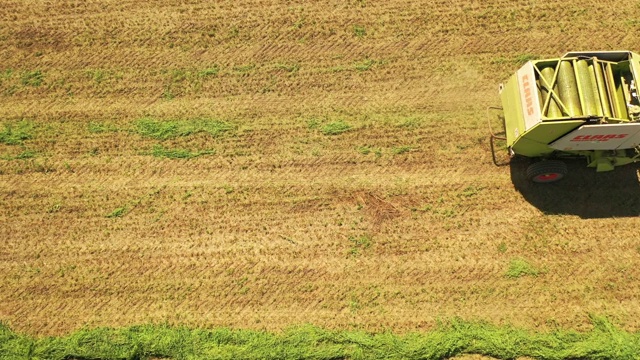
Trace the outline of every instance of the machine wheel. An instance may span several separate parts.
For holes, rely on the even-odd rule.
[[[564,162],[556,160],[545,160],[538,162],[534,163],[529,166],[526,171],[528,179],[534,182],[541,183],[548,183],[557,181],[563,178],[568,172],[566,164]]]

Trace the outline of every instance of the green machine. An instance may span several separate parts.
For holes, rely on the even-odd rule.
[[[614,167],[640,161],[640,100],[638,92],[640,73],[640,55],[627,51],[603,51],[599,52],[571,52],[558,59],[532,60],[523,65],[506,83],[499,86],[504,124],[504,136],[497,136],[492,133],[491,142],[494,152],[494,140],[500,139],[505,141],[511,156],[518,155],[536,159],[527,169],[527,177],[534,182],[553,182],[565,176],[567,172],[566,164],[562,161],[562,157],[581,156],[587,159],[588,166],[599,172],[614,170]]]

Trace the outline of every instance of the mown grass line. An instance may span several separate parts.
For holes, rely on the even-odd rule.
[[[208,330],[158,325],[145,325],[119,329],[103,328],[80,330],[64,337],[35,338],[14,332],[6,326],[0,324],[0,359],[141,359],[158,358],[181,359],[444,359],[463,354],[478,354],[503,359],[526,357],[541,359],[634,359],[640,358],[640,333],[627,332],[613,325],[605,319],[593,318],[593,328],[590,332],[558,331],[538,333],[507,326],[501,327],[483,323],[475,323],[456,320],[448,322],[429,332],[398,335],[389,332],[374,334],[357,331],[331,331],[308,325],[293,328],[277,334],[262,331],[219,329]]]

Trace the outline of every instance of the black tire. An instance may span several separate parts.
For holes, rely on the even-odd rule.
[[[557,160],[544,160],[531,164],[527,169],[527,178],[531,181],[538,183],[549,183],[557,181],[563,178],[567,174],[568,170],[566,165],[564,162]]]

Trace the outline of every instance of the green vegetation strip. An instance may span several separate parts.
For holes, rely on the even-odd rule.
[[[187,136],[199,133],[206,133],[215,137],[232,130],[233,126],[225,122],[211,119],[174,120],[163,121],[151,118],[144,118],[136,121],[136,130],[140,135],[160,140],[165,140],[174,138]]]
[[[294,328],[277,334],[259,331],[219,329],[210,330],[179,328],[160,325],[145,325],[121,329],[101,328],[89,330],[81,330],[64,337],[35,338],[15,333],[6,326],[0,324],[0,359],[244,359],[444,359],[463,354],[479,354],[502,359],[513,359],[519,357],[528,357],[542,359],[640,359],[640,333],[630,333],[615,327],[605,319],[593,318],[593,328],[590,332],[560,331],[537,333],[511,327],[501,327],[480,323],[472,323],[455,320],[442,325],[430,332],[399,335],[388,333],[371,334],[358,331],[330,331],[308,325]]]

